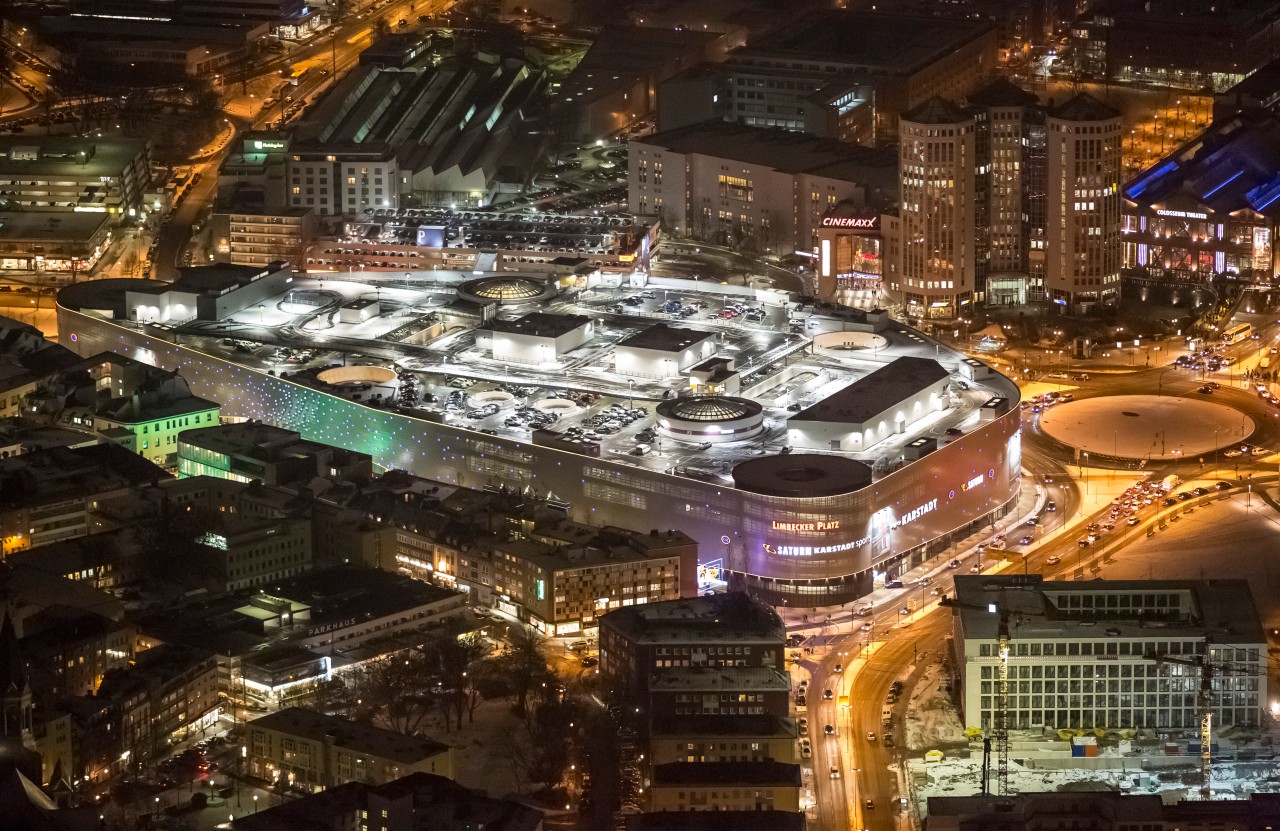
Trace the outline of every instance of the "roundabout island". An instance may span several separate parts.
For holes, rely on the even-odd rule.
[[[1085,399],[1054,406],[1040,416],[1040,427],[1052,438],[1082,452],[1125,459],[1175,459],[1213,451],[1242,441],[1254,432],[1255,423],[1249,416],[1229,406],[1179,396],[1121,395]]]

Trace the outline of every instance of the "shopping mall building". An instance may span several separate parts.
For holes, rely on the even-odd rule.
[[[469,429],[455,420],[391,411],[273,375],[206,348],[171,342],[172,332],[130,320],[122,299],[132,281],[99,281],[68,287],[58,297],[58,320],[62,343],[84,356],[109,350],[182,373],[195,394],[220,402],[224,416],[254,419],[300,432],[305,438],[371,454],[376,465],[468,487],[510,486],[564,508],[572,519],[596,526],[615,525],[631,529],[678,528],[698,541],[700,566],[729,583],[777,604],[823,606],[852,601],[979,528],[993,526],[1016,502],[1021,472],[1019,391],[1011,381],[897,323],[885,331],[914,356],[886,359],[911,371],[874,371],[792,416],[786,406],[770,408],[771,422],[785,425],[787,448],[762,442],[745,448],[727,475],[716,480],[674,474],[678,467],[633,460],[625,453],[589,455],[516,437]],[[732,419],[728,427],[757,417],[759,407],[742,398],[723,398],[695,406],[661,407],[650,417],[659,433],[694,429],[693,421]],[[888,464],[852,458],[866,444],[895,447]]]

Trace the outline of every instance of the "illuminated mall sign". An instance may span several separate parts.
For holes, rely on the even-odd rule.
[[[822,218],[821,223],[822,227],[828,227],[870,230],[879,230],[879,217],[839,217],[827,216]]]
[[[1207,214],[1203,213],[1172,210],[1165,210],[1161,209],[1156,211],[1156,215],[1176,218],[1201,219],[1208,219]]]
[[[258,151],[283,151],[287,149],[286,142],[277,140],[253,140],[253,148]]]
[[[862,547],[887,532],[914,522],[937,508],[939,499],[935,498],[909,511],[899,518],[893,518],[891,509],[882,509],[873,516],[872,527],[881,529],[857,540],[825,546],[779,546],[765,543],[763,547],[767,554],[790,557],[819,555],[836,553]]]
[[[979,474],[960,486],[961,490],[966,492],[984,484],[985,478],[983,475]]]
[[[835,530],[840,527],[840,520],[800,522],[780,522],[775,520],[770,524],[773,530],[798,532],[809,531],[818,531]]]
[[[836,553],[860,547],[864,541],[853,541],[827,546],[777,546],[769,544],[764,544],[765,552],[772,555],[793,557],[798,556],[807,556]]]

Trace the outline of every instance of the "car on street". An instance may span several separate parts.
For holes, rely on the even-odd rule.
[[[1056,502],[1052,501],[1046,502],[1044,511],[1053,512],[1057,510]]]
[[[901,616],[905,616],[910,614],[910,609],[907,607],[901,607],[898,614]]]
[[[823,693],[823,700],[833,700],[834,696],[832,690],[826,689]]]
[[[949,568],[954,569],[961,567],[961,561],[958,559],[952,559],[949,563]]]
[[[869,731],[867,734],[867,742],[873,742],[877,741],[878,735],[873,731]]]
[[[833,672],[838,673],[843,672],[843,664],[838,663],[833,666]]]
[[[1091,542],[1088,538],[1083,538],[1078,541],[1077,545],[1081,548],[1086,548],[1090,546]]]
[[[1131,516],[1127,518],[1126,523],[1129,526],[1135,526],[1140,523],[1140,518],[1136,516]]]
[[[828,724],[824,726],[824,731],[825,735],[830,736],[834,736],[836,731],[833,725]]]
[[[839,769],[835,766],[831,766],[830,769],[830,775],[829,773],[831,779],[840,779],[840,774]]]
[[[1055,565],[1061,562],[1061,558],[1055,555],[1050,557],[1046,559],[1046,565]]]
[[[875,807],[875,803],[873,799],[866,799],[864,802],[864,810],[873,810]]]
[[[1231,489],[1231,485],[1229,482],[1221,481],[1215,485],[1215,489],[1219,491],[1225,491]]]

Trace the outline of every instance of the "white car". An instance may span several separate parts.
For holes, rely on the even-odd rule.
[[[1046,565],[1055,565],[1061,562],[1061,558],[1057,556],[1050,556],[1046,561]]]

